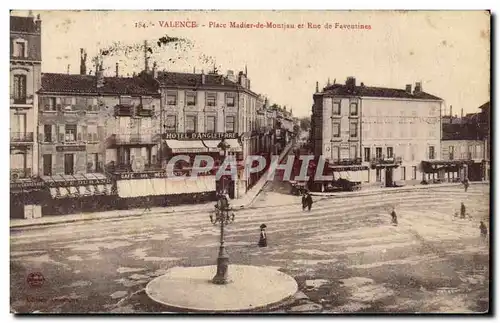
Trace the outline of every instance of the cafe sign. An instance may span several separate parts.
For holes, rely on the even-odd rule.
[[[56,146],[56,151],[59,152],[79,152],[87,150],[85,145],[65,145],[63,146]]]
[[[233,139],[238,139],[238,133],[163,133],[163,139],[170,140],[212,140]]]
[[[40,189],[44,187],[45,183],[40,181],[28,181],[24,182],[15,182],[10,184],[10,189],[13,190],[33,189]]]
[[[118,174],[116,175],[118,180],[144,179],[163,178],[167,178],[168,176],[167,172],[165,171],[161,171],[157,172],[142,172],[124,173]],[[178,171],[174,170],[173,173],[174,176],[182,176],[186,175],[187,171]],[[170,176],[171,178],[171,173]]]

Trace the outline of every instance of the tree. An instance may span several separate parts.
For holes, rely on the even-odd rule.
[[[311,121],[309,117],[303,117],[301,118],[300,119],[300,128],[305,131],[308,131],[310,129],[311,125]]]

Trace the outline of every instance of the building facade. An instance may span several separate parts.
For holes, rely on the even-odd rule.
[[[410,182],[419,182],[430,176],[420,167],[423,160],[439,160],[441,133],[440,113],[443,100],[422,91],[421,84],[417,83],[413,92],[409,84],[404,90],[364,86],[363,82],[357,86],[355,78],[348,78],[345,84],[335,84],[325,87],[321,93],[317,87],[317,92],[313,97],[314,101],[312,119],[312,129],[311,138],[314,154],[323,156],[332,167],[334,174],[341,178],[345,176],[356,182],[380,184],[386,186],[392,186],[399,181]],[[346,175],[345,171],[352,171]]]

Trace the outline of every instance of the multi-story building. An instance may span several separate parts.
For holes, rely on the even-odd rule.
[[[165,141],[161,149],[161,159],[166,162],[176,154],[190,154],[207,153],[212,154],[220,162],[219,150],[217,146],[222,138],[226,138],[226,143],[230,146],[229,153],[234,155],[242,167],[246,157],[256,152],[258,137],[255,131],[257,127],[257,105],[258,95],[251,90],[250,81],[245,73],[241,72],[236,76],[232,71],[228,71],[227,75],[221,75],[214,73],[205,74],[165,72],[159,72],[157,78],[160,84],[162,99],[162,125]],[[245,192],[251,184],[243,179],[241,170],[239,179],[236,183],[230,182],[229,192],[231,196],[238,196]]]
[[[40,85],[41,67],[41,21],[39,15],[36,19],[32,16],[26,17],[10,16],[10,23],[10,128],[10,140],[11,144],[10,159],[11,179],[28,178],[37,175],[38,162],[37,157],[37,119],[38,101],[35,95]]]
[[[38,161],[37,132],[38,102],[36,92],[40,86],[41,64],[42,60],[41,53],[41,21],[39,15],[35,18],[31,14],[27,17],[10,16],[10,142],[11,216],[23,218],[24,217],[41,216],[40,204],[43,197],[39,194],[42,184],[38,177]]]
[[[420,83],[416,84],[414,92],[408,84],[405,89],[397,89],[366,86],[362,83],[357,86],[355,78],[349,77],[345,84],[334,84],[326,87],[320,92],[317,85],[316,93],[313,97],[312,134],[311,138],[314,154],[323,156],[329,163],[334,177],[347,178],[357,182],[374,183],[382,183],[386,186],[393,186],[394,182],[403,181],[407,182],[424,180],[426,172],[421,166],[422,161],[439,159],[441,132],[440,113],[443,100],[423,91]],[[427,174],[427,180],[432,175]]]

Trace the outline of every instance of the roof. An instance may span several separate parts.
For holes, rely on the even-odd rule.
[[[212,86],[224,87],[237,89],[242,87],[238,84],[231,81],[222,75],[210,74],[205,74],[205,84],[202,83],[202,74],[187,73],[169,72],[158,72],[158,81],[164,86],[187,86],[191,87]],[[222,84],[222,80],[224,80],[224,84]]]
[[[482,136],[476,124],[442,124],[442,140],[481,140]]]
[[[343,84],[335,84],[325,87],[323,90],[324,93],[342,96],[356,96],[373,97],[396,98],[416,99],[429,100],[437,100],[441,101],[442,99],[438,97],[425,92],[418,92],[408,93],[403,89],[399,89],[378,87],[358,86],[354,86],[352,91],[349,87]]]
[[[40,32],[37,28],[37,26],[34,20],[34,18],[30,17],[29,17],[10,16],[10,31],[19,32],[25,32],[36,33]]]
[[[97,79],[95,75],[66,74],[50,73],[42,73],[42,85],[39,93],[49,93],[94,94],[100,93],[105,94],[138,95],[159,95],[157,82],[152,79],[144,77],[104,77],[104,84],[102,88],[97,88]]]

